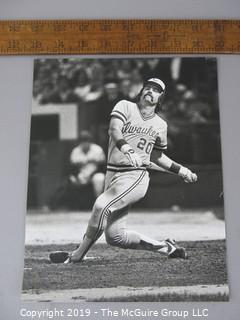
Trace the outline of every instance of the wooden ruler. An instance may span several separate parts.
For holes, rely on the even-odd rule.
[[[202,53],[206,54],[227,53],[240,53],[240,20],[13,20],[15,21],[2,20],[0,23],[0,55],[27,55],[31,54],[35,55],[48,54],[152,54],[161,53],[165,54],[174,53]]]

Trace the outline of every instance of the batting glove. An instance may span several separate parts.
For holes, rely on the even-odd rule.
[[[193,183],[197,181],[197,175],[187,168],[182,166],[179,171],[179,176],[181,176],[184,181],[184,182],[189,183]]]
[[[140,156],[133,150],[129,144],[124,144],[121,148],[121,150],[120,150],[128,159],[131,165],[135,167],[141,167],[143,164],[143,162]]]

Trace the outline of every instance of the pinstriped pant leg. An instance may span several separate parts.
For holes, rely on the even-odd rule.
[[[136,202],[142,198],[145,194],[147,190],[149,181],[149,174],[145,171],[137,170],[123,173],[119,173],[112,176],[103,194],[98,197],[94,205],[92,214],[89,222],[89,226],[87,230],[86,234],[89,238],[93,238],[94,234],[98,237],[101,235],[106,226],[107,222],[108,216],[118,212],[129,205]]]

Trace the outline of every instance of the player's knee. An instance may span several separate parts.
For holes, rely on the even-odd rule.
[[[109,245],[123,248],[127,247],[127,238],[125,234],[123,233],[112,234],[112,233],[107,230],[105,230],[105,235],[106,241]]]
[[[104,216],[105,218],[106,219],[110,211],[107,209],[107,205],[103,198],[100,195],[95,202],[95,203],[93,207],[92,215],[95,220],[97,219],[98,221],[99,217]]]
[[[106,225],[106,217],[104,213],[104,206],[102,202],[97,199],[93,207],[93,208],[91,216],[89,223],[92,226],[97,226],[101,229],[104,230],[104,229]]]
[[[113,236],[106,233],[105,234],[106,241],[109,245],[114,246],[119,246],[120,241],[118,240],[120,240],[118,236]]]
[[[103,211],[105,206],[103,200],[102,202],[101,197],[98,197],[95,202],[93,207],[93,211],[98,213]]]

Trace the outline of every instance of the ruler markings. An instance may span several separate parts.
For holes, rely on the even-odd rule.
[[[189,20],[14,20],[0,21],[0,54],[71,54],[106,53],[112,54],[127,53],[240,53],[240,20],[194,20]]]

